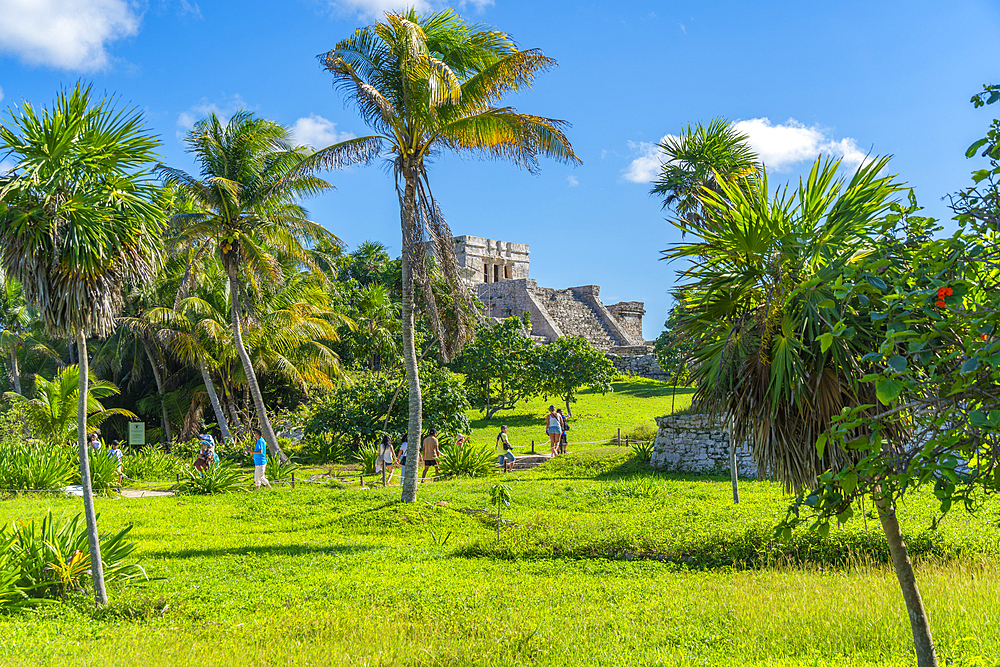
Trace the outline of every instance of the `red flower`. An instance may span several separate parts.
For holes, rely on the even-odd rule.
[[[939,300],[943,300],[946,297],[952,296],[953,292],[952,288],[948,287],[942,287],[937,290],[937,296]]]
[[[945,301],[941,300],[937,300],[935,304],[938,308],[944,308],[947,306],[946,305]]]

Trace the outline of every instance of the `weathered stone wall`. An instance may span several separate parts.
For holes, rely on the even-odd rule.
[[[620,348],[613,348],[605,353],[619,372],[631,375],[663,381],[669,381],[671,376],[662,369],[656,357],[643,345],[642,347]],[[639,349],[645,352],[637,354],[630,351]],[[619,351],[626,352],[619,355]]]
[[[610,313],[618,322],[623,331],[627,334],[635,341],[639,342],[643,341],[642,318],[645,313],[643,302],[631,301],[608,305],[607,309]]]
[[[529,277],[529,259],[530,253],[528,244],[508,242],[467,235],[454,237],[456,258],[465,280],[474,285],[485,283],[498,283],[503,281],[525,279]]]
[[[719,420],[705,415],[674,415],[656,418],[658,430],[651,460],[651,466],[679,472],[702,473],[716,472],[727,475],[729,468],[729,432]],[[743,443],[736,446],[737,473],[742,477],[757,478],[757,467],[752,458],[749,443]]]

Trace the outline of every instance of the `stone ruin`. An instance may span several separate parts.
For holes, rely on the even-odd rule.
[[[463,278],[486,308],[488,315],[499,320],[531,313],[531,336],[540,342],[550,342],[565,336],[582,336],[597,348],[603,350],[619,371],[659,380],[669,380],[654,356],[652,342],[643,340],[642,319],[645,312],[643,302],[629,301],[606,305],[599,298],[600,286],[588,285],[560,290],[538,286],[529,276],[529,248],[527,244],[507,242],[466,235],[454,237],[456,255]]]
[[[700,474],[729,474],[730,467],[730,432],[721,419],[703,414],[687,414],[656,417],[657,431],[650,465],[667,471]],[[758,469],[753,459],[749,442],[736,445],[737,472],[740,477],[758,478]]]

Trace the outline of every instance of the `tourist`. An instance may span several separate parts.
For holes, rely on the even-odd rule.
[[[558,450],[559,454],[566,454],[568,443],[567,432],[569,429],[568,421],[564,415],[561,408],[560,408],[555,411],[559,416],[561,423],[562,431],[560,435],[560,442]]]
[[[548,414],[546,418],[546,433],[550,439],[550,453],[553,458],[557,455],[562,433],[563,422],[554,405],[550,405]]]
[[[118,487],[121,488],[123,484],[123,460],[124,454],[120,447],[121,441],[115,439],[111,444],[108,454],[117,461]]]
[[[383,472],[386,485],[391,481],[393,465],[395,458],[395,454],[390,436],[385,434],[378,448],[378,464],[377,469]]]
[[[404,433],[401,438],[401,440],[397,454],[400,467],[400,478],[402,484],[404,476],[407,458],[407,444],[408,434]]]
[[[200,440],[200,449],[196,457],[194,465],[195,470],[203,473],[209,468],[211,460],[211,454],[208,443],[204,440]]]
[[[457,450],[461,450],[468,440],[468,436],[462,435],[464,434],[459,433],[456,440],[455,446]]]
[[[92,454],[96,454],[100,452],[102,447],[102,444],[99,436],[99,432],[92,432],[89,437],[89,447],[91,448]]]
[[[248,446],[246,452],[252,454],[254,466],[254,482],[255,488],[259,490],[262,484],[270,490],[272,488],[265,475],[265,471],[267,462],[267,446],[265,441],[262,436],[262,432],[259,428],[255,428],[252,433],[257,438],[252,449]]]
[[[421,480],[425,480],[429,468],[434,466],[435,470],[434,477],[438,476],[438,460],[440,453],[437,435],[437,430],[432,428],[429,432],[429,435],[423,440],[422,447],[422,457],[424,461],[424,468]]]
[[[512,452],[512,448],[509,442],[506,425],[502,425],[499,433],[496,439],[498,453],[498,464],[501,466],[504,473],[508,472],[512,467],[515,461],[515,457]]]

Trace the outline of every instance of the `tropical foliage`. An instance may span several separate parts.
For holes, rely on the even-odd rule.
[[[500,411],[512,409],[522,400],[538,392],[536,367],[538,363],[538,356],[535,345],[528,336],[530,322],[513,316],[497,324],[484,324],[477,328],[476,337],[466,348],[460,360],[460,367],[465,376],[465,385],[473,406],[484,412],[487,420]]]

